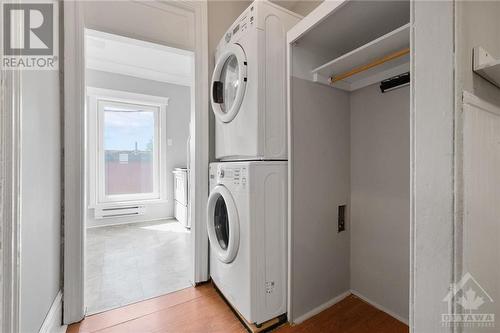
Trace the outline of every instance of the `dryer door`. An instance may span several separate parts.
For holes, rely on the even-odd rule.
[[[225,52],[221,55],[217,61],[212,78],[211,87],[212,92],[211,97],[212,108],[217,119],[223,122],[230,122],[237,114],[241,105],[245,92],[247,76],[247,66],[246,57],[242,48],[237,44],[231,44]]]
[[[207,211],[207,227],[210,244],[212,249],[220,261],[227,263],[232,262],[236,256],[239,246],[239,239],[240,235],[238,213],[232,196],[225,186],[218,185],[211,192],[208,200]]]

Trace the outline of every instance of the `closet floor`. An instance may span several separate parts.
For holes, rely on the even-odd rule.
[[[298,325],[292,326],[286,326],[279,330],[280,333],[301,333],[318,332],[341,333],[409,333],[409,327],[386,313],[381,311],[353,295],[351,295],[324,311]]]
[[[225,332],[232,333],[247,332],[232,311],[215,290],[211,284],[208,283],[195,288],[192,287],[166,295],[87,317],[80,323],[70,325],[67,333],[89,333],[93,332],[108,333],[141,333],[164,332],[217,333]],[[313,333],[317,332],[342,333],[405,333],[409,332],[408,326],[366,303],[360,299],[352,295],[299,325],[292,326],[286,325],[274,331],[278,333]]]

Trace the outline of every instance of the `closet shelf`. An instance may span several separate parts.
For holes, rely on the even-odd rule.
[[[348,91],[353,91],[403,73],[409,71],[410,67],[410,56],[409,52],[410,38],[410,23],[399,28],[364,45],[329,62],[313,70],[312,69],[313,81],[331,86]],[[342,79],[331,84],[329,79],[333,76],[337,76]]]
[[[478,74],[493,84],[500,88],[500,59],[496,59],[483,48],[481,47],[477,47],[473,49],[473,68],[474,72]]]

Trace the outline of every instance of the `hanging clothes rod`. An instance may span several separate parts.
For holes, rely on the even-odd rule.
[[[336,82],[340,81],[357,74],[392,60],[396,59],[410,53],[410,48],[406,48],[401,50],[387,55],[381,58],[375,60],[367,64],[360,66],[349,71],[338,75],[332,75],[329,79],[329,83],[332,84]]]

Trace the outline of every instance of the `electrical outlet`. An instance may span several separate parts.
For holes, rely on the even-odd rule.
[[[346,205],[342,205],[338,206],[338,233],[345,231],[345,217]]]

